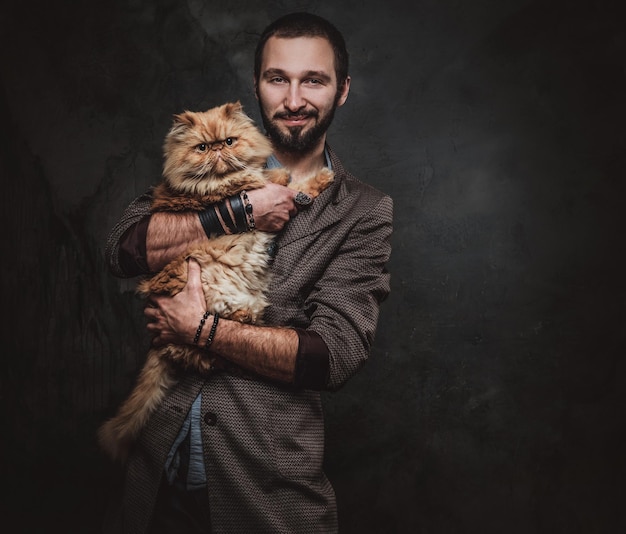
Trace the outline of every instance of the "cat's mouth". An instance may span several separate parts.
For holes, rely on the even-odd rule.
[[[223,160],[206,171],[193,172],[189,172],[184,175],[186,179],[194,182],[211,181],[219,180],[233,171],[233,168]]]

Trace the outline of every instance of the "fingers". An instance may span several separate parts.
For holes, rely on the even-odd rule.
[[[158,346],[163,343],[160,336],[162,327],[160,323],[161,318],[159,314],[159,310],[155,307],[147,306],[144,310],[144,314],[148,320],[146,326],[147,332],[152,336],[151,343],[154,346]]]
[[[146,325],[146,330],[147,328],[148,332],[154,336],[159,336],[161,331],[161,327],[155,323],[149,321]]]
[[[292,206],[289,208],[287,214],[288,212],[289,219],[287,219],[284,221],[285,223],[290,219],[296,216],[298,212],[298,208],[295,202],[296,201],[292,202]]]
[[[289,220],[297,214],[298,208],[293,199],[298,192],[281,185],[271,183],[262,188],[254,190],[248,192],[253,209],[254,217],[257,229],[262,231],[273,232],[277,232],[281,230]]]
[[[147,305],[144,309],[144,314],[149,321],[154,321],[157,319],[158,309],[153,306]]]

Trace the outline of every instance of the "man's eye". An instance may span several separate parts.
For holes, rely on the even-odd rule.
[[[196,149],[201,152],[205,152],[206,151],[208,147],[206,143],[201,143],[196,146]]]
[[[321,79],[319,78],[307,78],[303,80],[303,84],[310,85],[323,85],[324,83],[325,82]]]
[[[231,146],[235,143],[237,138],[231,137],[230,137],[226,139],[225,142],[227,146]]]

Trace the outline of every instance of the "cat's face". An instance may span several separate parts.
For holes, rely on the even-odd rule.
[[[173,125],[166,137],[164,145],[164,166],[163,175],[171,187],[182,192],[206,194],[216,188],[233,173],[252,167],[261,167],[272,152],[271,143],[258,129],[253,122],[243,111],[239,102],[222,105],[204,112],[186,112],[175,116]]]

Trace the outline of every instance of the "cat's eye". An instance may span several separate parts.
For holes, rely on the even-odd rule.
[[[201,143],[195,146],[196,150],[200,152],[205,152],[208,150],[222,149],[225,146],[232,146],[236,142],[238,138],[234,137],[230,137],[222,140],[215,141],[211,143]]]

